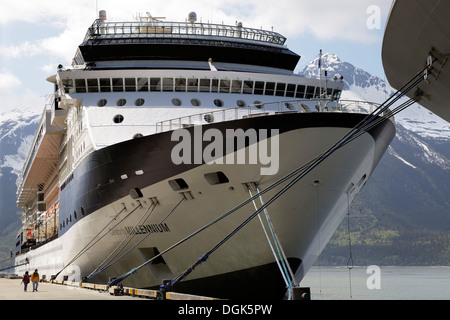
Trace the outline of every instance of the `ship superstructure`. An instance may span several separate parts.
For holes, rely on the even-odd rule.
[[[149,260],[145,267],[125,279],[124,283],[137,287],[159,287],[162,281],[175,278],[273,196],[284,186],[279,181],[327,150],[364,120],[377,106],[370,103],[340,100],[344,82],[336,78],[311,79],[297,76],[293,73],[300,57],[285,46],[286,38],[275,32],[246,28],[240,23],[234,26],[197,23],[194,13],[185,23],[164,22],[150,17],[132,22],[108,22],[102,11],[78,49],[71,67],[59,66],[57,74],[47,79],[57,86],[50,103],[45,109],[19,183],[17,205],[23,209],[23,229],[19,233],[16,252],[17,273],[38,267],[43,276],[106,283]],[[323,161],[265,211],[266,219],[251,221],[190,276],[176,285],[176,290],[228,298],[244,298],[246,293],[233,290],[243,280],[266,289],[262,295],[282,297],[287,287],[298,284],[328,241],[344,216],[348,206],[364,185],[396,132],[392,121],[382,118],[379,124],[359,134]],[[228,215],[167,253],[161,253],[251,197],[255,199],[235,213]],[[265,231],[271,229],[277,234],[272,241],[280,246],[292,277],[291,281],[277,267],[280,263],[271,250],[273,244]],[[269,187],[273,188],[257,199],[255,195]]]

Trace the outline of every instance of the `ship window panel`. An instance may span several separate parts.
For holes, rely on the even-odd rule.
[[[86,84],[85,79],[75,79],[75,84],[76,92],[79,93],[85,93],[87,92],[86,88]]]
[[[175,81],[175,91],[180,92],[186,92],[186,79],[184,78],[176,78]]]
[[[303,99],[305,95],[306,87],[303,85],[298,85],[297,88],[296,94],[296,98]]]
[[[137,91],[142,92],[150,91],[149,90],[149,83],[148,78],[138,78],[137,81]]]
[[[87,79],[88,92],[99,92],[99,90],[98,79]]]
[[[231,81],[229,80],[221,80],[220,83],[220,93],[230,93]]]
[[[286,97],[295,97],[295,93],[296,85],[294,84],[288,84],[287,86],[286,93]]]
[[[123,122],[124,120],[124,119],[123,115],[116,115],[113,119],[114,123],[119,124]]]
[[[232,82],[231,93],[236,93],[240,94],[242,90],[242,81],[240,80],[233,80]]]
[[[211,92],[216,93],[218,92],[219,88],[219,80],[217,79],[212,79],[211,86]]]
[[[101,78],[100,81],[100,91],[103,92],[111,92],[111,79],[109,78]]]
[[[316,88],[313,86],[308,86],[306,92],[305,98],[308,99],[312,99],[314,97],[314,93]]]
[[[255,81],[255,85],[254,94],[256,95],[260,95],[264,94],[264,87],[265,83],[261,81],[257,81],[256,83]]]
[[[211,79],[200,79],[200,92],[210,92],[211,88]]]
[[[125,91],[128,92],[135,92],[136,90],[136,78],[125,78]]]
[[[334,91],[332,97],[333,100],[339,100],[341,95],[341,93],[342,91],[337,89],[335,90]]]
[[[266,85],[265,91],[265,95],[273,96],[275,92],[275,83],[271,82],[267,82]]]
[[[253,90],[254,82],[252,81],[244,81],[243,86],[243,94],[253,94]]]
[[[198,79],[188,79],[187,85],[188,87],[188,92],[198,92],[199,88],[199,83]]]
[[[314,99],[323,98],[324,98],[324,95],[325,89],[320,87],[317,87],[314,95]]]
[[[114,78],[112,79],[113,91],[116,92],[122,92],[124,91],[124,87],[123,78]]]
[[[150,91],[155,92],[160,92],[161,90],[161,78],[150,78]]]
[[[64,92],[67,94],[70,94],[75,93],[75,88],[74,83],[72,79],[65,79],[62,81],[63,83]]]
[[[327,90],[326,97],[327,99],[331,99],[332,98],[333,90],[332,88],[328,88]]]
[[[174,79],[172,78],[163,78],[163,91],[174,91]]]
[[[276,96],[281,96],[281,97],[285,96],[286,86],[286,84],[284,83],[277,83],[276,90]]]

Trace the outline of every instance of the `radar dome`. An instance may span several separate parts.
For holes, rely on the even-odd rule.
[[[188,21],[191,23],[195,23],[197,20],[197,14],[194,12],[190,12],[188,17]]]

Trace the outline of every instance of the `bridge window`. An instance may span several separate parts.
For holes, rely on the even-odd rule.
[[[313,86],[308,86],[306,91],[306,95],[305,97],[306,99],[310,99],[314,98],[314,93],[316,88]]]
[[[210,92],[211,88],[211,79],[200,79],[200,92]]]
[[[266,85],[265,91],[265,95],[273,96],[275,92],[275,83],[273,82],[267,82]]]
[[[251,94],[253,93],[253,89],[254,83],[253,81],[244,81],[243,92],[245,94]]]
[[[163,78],[163,91],[174,91],[174,79],[172,78]]]
[[[122,78],[113,78],[112,81],[113,87],[113,91],[116,92],[122,92],[124,91],[123,80]]]
[[[161,91],[161,78],[150,78],[150,91],[155,92],[157,92]]]
[[[138,78],[137,81],[137,91],[142,92],[150,91],[149,90],[149,83],[148,78]]]
[[[175,91],[180,92],[186,92],[186,79],[184,78],[176,78],[175,81]]]
[[[278,83],[276,89],[276,96],[281,96],[281,97],[285,96],[286,86],[286,84],[284,83]]]
[[[303,85],[298,85],[297,87],[296,98],[303,99],[305,95],[305,93],[306,87]]]
[[[78,93],[86,93],[86,86],[85,79],[75,79],[75,85],[77,94]]]
[[[260,81],[256,81],[258,82],[255,82],[255,87],[254,94],[257,95],[261,95],[265,92],[264,91],[265,82]]]
[[[128,92],[135,92],[136,90],[136,78],[125,78],[125,91]]]
[[[99,92],[98,79],[87,79],[88,92]]]
[[[188,79],[188,84],[187,82],[188,88],[188,92],[198,92],[199,88],[198,87],[199,84],[198,79]],[[209,92],[209,87],[208,90]]]
[[[242,89],[242,81],[240,80],[233,80],[232,82],[231,93],[235,93],[240,94]]]

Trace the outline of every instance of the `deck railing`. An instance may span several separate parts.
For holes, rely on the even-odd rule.
[[[214,111],[201,113],[162,121],[156,123],[156,129],[157,133],[195,126],[241,119],[279,114],[296,113],[303,113],[322,112],[326,113],[330,112],[349,113],[371,114],[380,105],[375,103],[355,100],[309,100],[296,100],[282,101],[270,103],[264,103]]]

